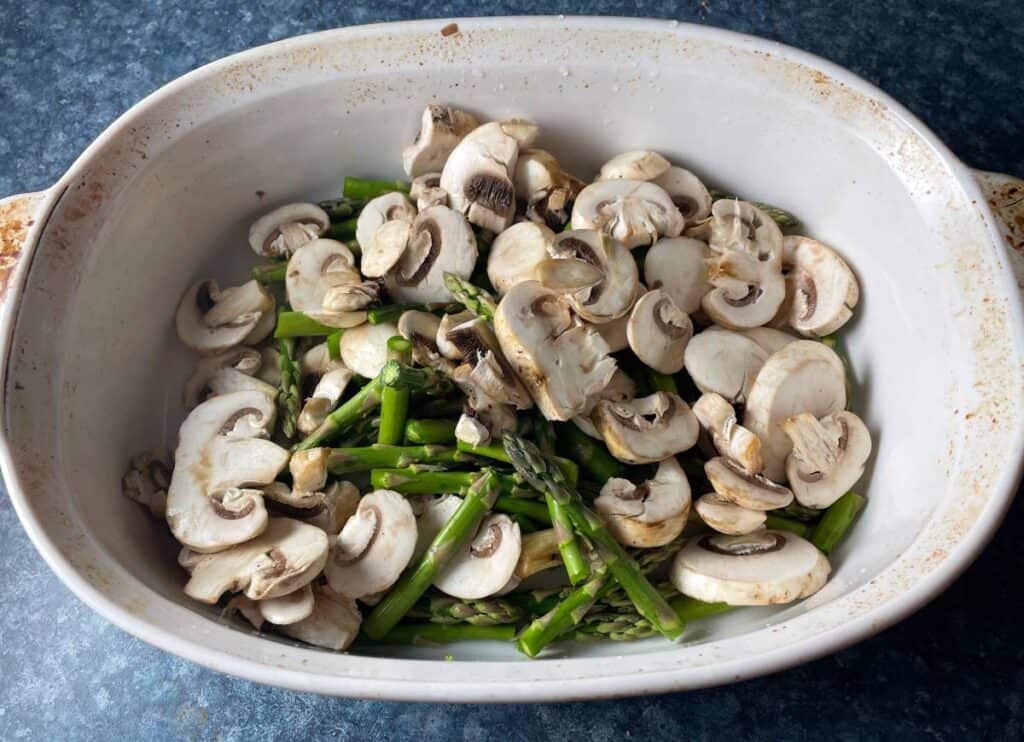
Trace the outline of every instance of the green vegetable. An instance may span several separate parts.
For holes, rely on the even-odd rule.
[[[857,516],[867,502],[863,496],[853,492],[848,492],[840,498],[827,509],[812,533],[810,540],[817,548],[827,555],[836,547],[850,529]]]
[[[754,206],[764,212],[773,219],[780,228],[788,228],[800,225],[800,220],[791,213],[778,207],[758,201],[748,201]],[[747,200],[729,192],[717,189],[709,189],[713,200],[727,199],[732,200]]]
[[[405,426],[404,437],[406,444],[446,444],[455,442],[455,433],[456,421],[445,419],[408,419]]]
[[[468,624],[482,626],[513,624],[522,620],[526,616],[523,608],[509,600],[498,597],[478,600],[462,600],[448,596],[428,595],[420,599],[407,615],[411,618],[428,620],[433,623],[444,624]]]
[[[588,436],[573,423],[563,423],[555,426],[556,433],[560,448],[567,457],[575,462],[594,479],[602,484],[612,477],[621,477],[626,467],[611,456],[604,444]]]
[[[284,283],[286,279],[287,265],[287,261],[279,261],[255,266],[251,270],[251,278],[256,280],[262,284]]]
[[[328,458],[327,468],[332,475],[339,476],[356,472],[390,468],[408,467],[415,464],[447,465],[471,461],[471,457],[453,448],[434,445],[406,446],[398,446],[386,444],[376,444],[364,447],[332,448]]]
[[[506,463],[511,463],[503,447],[498,444],[490,444],[483,446],[474,446],[463,441],[456,441],[458,450],[478,456],[492,459]],[[577,483],[579,472],[575,462],[564,458],[555,456],[553,459],[572,487]]]
[[[648,381],[653,391],[658,391],[667,392],[679,395],[679,390],[675,378],[671,375],[661,373],[646,367],[646,373]]]
[[[295,341],[290,339],[282,339],[278,341],[279,359],[279,370],[280,380],[277,398],[279,418],[284,436],[289,439],[295,437],[300,404],[300,394],[299,390],[300,372],[294,358],[295,346]]]
[[[317,205],[326,212],[331,222],[336,222],[345,220],[358,215],[365,204],[363,201],[345,198],[335,199],[320,201]]]
[[[393,386],[385,386],[382,390],[380,416],[381,421],[378,436],[378,443],[388,445],[398,445],[402,440],[408,410],[410,393],[409,388],[404,384],[400,383]],[[400,336],[393,336],[387,340],[387,358],[408,367],[412,362],[412,345],[410,341]]]
[[[810,532],[810,527],[805,523],[769,512],[766,516],[765,526],[769,529],[787,531],[802,537],[806,538]]]
[[[343,333],[342,329],[327,335],[326,342],[326,346],[328,351],[329,359],[332,361],[341,361],[340,346],[340,340]]]
[[[485,320],[492,321],[497,305],[495,299],[489,292],[473,284],[454,273],[445,273],[444,278],[445,286],[457,301],[461,303],[465,308]]]
[[[276,339],[303,337],[320,337],[329,336],[336,333],[343,333],[343,330],[322,324],[310,318],[301,312],[287,311],[280,311],[278,315],[277,323],[274,334]]]
[[[408,193],[410,189],[410,183],[399,180],[385,180],[344,177],[343,196],[348,199],[353,199],[365,202],[384,194],[397,191],[404,193]]]
[[[597,600],[608,581],[608,565],[599,562],[595,566],[592,577],[584,583],[573,590],[549,611],[540,617],[533,620],[516,638],[517,649],[528,657],[535,657],[549,644],[581,621]]]
[[[338,222],[333,222],[324,233],[323,237],[344,242],[353,239],[356,233],[357,221],[355,217]]]

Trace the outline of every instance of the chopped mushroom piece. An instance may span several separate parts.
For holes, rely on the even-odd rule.
[[[500,123],[491,122],[476,128],[461,140],[452,152],[442,170],[441,187],[448,192],[451,207],[466,217],[470,223],[498,233],[510,225],[515,212],[515,194],[512,180],[520,145],[516,138],[507,134]]]
[[[432,313],[416,310],[409,310],[402,313],[399,319],[397,327],[400,335],[411,342],[413,359],[417,363],[426,367],[449,371],[453,370],[454,366],[449,360],[443,357],[437,345],[437,337],[440,324],[440,319]]]
[[[728,535],[744,535],[755,531],[763,527],[766,521],[766,512],[742,507],[716,493],[712,492],[704,495],[697,499],[694,505],[695,510],[703,522],[716,531]]]
[[[519,526],[506,515],[493,513],[482,520],[474,538],[455,554],[434,580],[434,586],[451,596],[467,600],[483,598],[500,593],[513,578],[521,551],[521,536]]]
[[[786,236],[783,242],[783,269],[786,275],[787,297],[786,316],[789,326],[806,337],[820,337],[834,332],[847,323],[859,299],[859,286],[854,274],[846,263],[835,251],[818,241],[806,237]]]
[[[636,298],[639,288],[639,279],[636,263],[631,254],[617,241],[595,230],[572,230],[558,235],[549,248],[549,252],[555,259],[576,259],[600,269],[602,278],[597,284],[574,292],[568,295],[571,306],[578,315],[589,322],[598,323],[614,320],[628,313]]]
[[[502,121],[500,125],[503,132],[516,140],[520,148],[525,149],[532,147],[535,143],[540,131],[539,126],[535,123],[526,119],[518,118],[513,118]]]
[[[262,380],[275,387],[280,386],[281,376],[280,363],[281,355],[278,348],[268,346],[259,351],[260,361],[259,369],[256,375]],[[247,372],[245,367],[234,366],[243,372]]]
[[[592,415],[593,422],[613,456],[623,462],[633,464],[652,463],[689,449],[696,443],[699,428],[697,420],[688,406],[678,395],[666,392],[657,392],[651,395],[625,402],[599,401]]]
[[[712,217],[709,243],[711,248],[717,252],[738,251],[756,258],[760,261],[781,265],[783,253],[783,237],[780,229],[774,220],[760,209],[748,202],[730,199],[721,199],[714,203],[711,210]]]
[[[413,143],[404,149],[402,156],[404,170],[411,177],[441,170],[451,153],[464,136],[479,126],[478,120],[470,114],[457,108],[435,104],[428,104],[422,114],[421,127]]]
[[[786,461],[786,471],[792,491],[800,505],[817,509],[827,508],[853,487],[863,474],[865,464],[871,452],[871,439],[867,428],[857,415],[841,410],[819,419],[808,413],[801,413],[783,421],[780,426],[793,443],[793,448]]]
[[[375,377],[387,362],[387,340],[400,334],[396,325],[386,322],[375,325],[365,324],[348,330],[342,335],[339,345],[342,363],[354,373],[368,379]]]
[[[793,502],[793,493],[788,488],[771,481],[760,475],[751,473],[732,460],[724,457],[715,457],[706,462],[704,466],[705,473],[716,493],[733,503],[745,508],[764,511],[785,508]]]
[[[545,259],[538,263],[535,269],[536,278],[547,288],[560,293],[576,293],[582,291],[588,291],[605,280],[604,271],[583,259],[571,258]]]
[[[555,237],[554,232],[546,226],[529,221],[515,224],[498,234],[491,246],[487,264],[488,278],[499,296],[505,295],[517,282],[536,278],[535,271],[537,265],[548,257],[548,249]]]
[[[184,344],[207,356],[217,354],[244,343],[260,322],[265,313],[273,311],[274,299],[255,279],[240,286],[221,290],[215,280],[206,279],[192,286],[183,296],[176,313],[176,327],[178,336]]]
[[[370,249],[375,235],[382,226],[391,221],[413,222],[417,214],[417,210],[404,193],[393,191],[376,197],[370,200],[359,213],[356,226],[356,240],[361,250],[366,251]]]
[[[143,452],[133,456],[130,463],[130,468],[122,480],[122,491],[125,496],[145,506],[155,517],[163,519],[166,513],[167,494],[172,474],[169,454],[164,450]]]
[[[670,162],[658,153],[646,150],[634,150],[617,155],[602,166],[599,175],[599,180],[623,179],[641,181],[652,181],[666,174],[671,168]]]
[[[627,327],[627,336],[630,347],[638,358],[649,367],[663,374],[675,374],[683,368],[685,348],[693,334],[693,325],[688,315],[682,311],[665,291],[658,289],[646,293],[635,302]]]
[[[361,616],[355,601],[337,594],[326,586],[317,585],[312,588],[314,596],[314,605],[312,613],[306,618],[298,622],[279,627],[281,633],[309,644],[337,651],[342,651],[348,648],[358,634],[361,623]]]
[[[211,395],[221,395],[239,391],[257,391],[275,399],[279,389],[256,377],[242,372],[232,367],[219,369],[209,380],[208,389]]]
[[[416,207],[418,211],[422,211],[432,206],[441,205],[448,206],[448,194],[440,185],[441,172],[431,172],[414,178],[410,187],[410,197],[416,200]]]
[[[356,326],[366,321],[366,311],[353,311],[334,308],[331,293],[342,287],[356,287],[375,296],[376,289],[374,284],[363,281],[358,269],[354,265],[354,257],[347,246],[335,240],[318,239],[298,249],[289,260],[286,273],[286,289],[288,300],[293,310],[303,313],[317,321],[332,327],[344,328]]]
[[[685,221],[663,188],[649,182],[622,179],[597,181],[583,188],[577,196],[572,213],[572,229],[597,229],[620,241],[628,249],[651,244],[661,236],[676,237],[682,232]]]
[[[660,238],[651,247],[644,260],[644,279],[650,289],[662,289],[670,295],[680,309],[688,314],[693,314],[701,308],[701,301],[711,288],[707,275],[706,259],[711,255],[705,242],[687,237]]]
[[[368,246],[364,249],[361,257],[360,268],[363,275],[369,277],[383,277],[399,260],[407,247],[411,231],[411,222],[403,220],[392,220],[386,222],[375,231]]]
[[[312,375],[321,376],[333,370],[345,367],[341,360],[332,360],[326,343],[318,343],[304,353],[300,361],[300,371],[303,376]]]
[[[601,440],[601,436],[590,417],[599,401],[605,400],[616,402],[627,402],[633,400],[636,395],[636,385],[629,375],[617,368],[606,386],[594,394],[589,398],[583,411],[571,420],[588,436]]]
[[[293,482],[293,490],[300,492],[317,492],[323,489],[327,480],[327,465],[330,453],[330,448],[313,448],[293,452],[289,464],[289,469]]]
[[[217,372],[224,368],[231,368],[241,373],[252,376],[261,370],[263,363],[261,352],[253,348],[242,346],[238,346],[218,354],[200,358],[185,387],[184,402],[186,409],[191,409],[206,398],[211,390],[210,382]]]
[[[770,327],[757,327],[740,331],[740,334],[752,340],[762,347],[769,356],[799,338],[781,330]],[[712,329],[719,329],[716,325]]]
[[[629,347],[628,336],[628,331],[627,331],[630,315],[626,314],[616,319],[598,324],[590,323],[586,323],[586,326],[590,327],[596,331],[608,344],[610,353],[616,353]]]
[[[256,602],[263,619],[276,625],[287,625],[296,623],[308,617],[314,610],[314,597],[312,587],[308,584],[294,591],[277,597],[267,598]]]
[[[532,222],[554,229],[561,229],[569,219],[569,206],[583,184],[563,171],[557,160],[548,151],[537,149],[528,149],[520,152],[517,162],[514,177],[515,196],[525,205],[525,216]]]
[[[732,404],[744,402],[760,370],[769,357],[768,353],[754,341],[734,331],[707,329],[691,338],[685,349],[684,366],[697,387],[704,393],[712,392],[720,395]]]
[[[675,457],[669,457],[659,463],[657,471],[653,478],[639,485],[633,484],[630,480],[616,477],[610,479],[602,486],[599,497],[594,500],[594,507],[604,518],[609,529],[617,540],[624,545],[640,548],[652,548],[664,545],[678,537],[686,524],[691,502],[691,489],[685,474]]]
[[[318,382],[311,396],[306,399],[298,418],[297,425],[299,432],[307,435],[317,428],[337,405],[349,382],[353,376],[353,372],[347,368],[336,368],[324,374]]]
[[[529,393],[508,362],[492,329],[490,323],[470,313],[447,314],[440,322],[437,337],[437,346],[448,359],[464,362],[469,366],[468,376],[461,374],[462,380],[470,383],[490,398],[502,404],[511,404],[520,409],[529,409],[533,403]]]
[[[321,528],[330,536],[336,536],[342,529],[349,518],[356,512],[360,498],[359,490],[355,485],[347,481],[332,482],[323,492],[323,508],[319,509],[307,518],[307,522]]]
[[[271,510],[280,514],[300,519],[307,520],[324,506],[324,493],[306,490],[293,489],[283,482],[275,481],[270,483],[263,488],[264,500],[276,504],[276,508],[272,505]]]
[[[761,454],[761,441],[756,435],[739,424],[733,407],[720,395],[710,391],[702,395],[693,406],[693,411],[701,424],[709,433],[715,447],[721,455],[733,460],[750,473],[759,473],[763,468],[764,464]]]
[[[712,199],[706,187],[694,174],[684,168],[673,166],[652,181],[662,187],[668,194],[688,224],[702,221],[710,216],[712,204]]]
[[[323,235],[330,225],[330,218],[318,205],[309,203],[291,203],[277,208],[266,214],[253,223],[249,231],[249,243],[255,254],[268,258],[288,258],[300,247]]]
[[[478,256],[475,236],[465,217],[453,209],[443,206],[433,206],[420,213],[412,223],[408,246],[398,262],[385,277],[385,285],[392,300],[400,302],[449,302],[453,297],[444,284],[444,274],[450,272],[467,279],[471,274]]]
[[[793,533],[774,531],[756,531],[750,534],[738,536],[706,535],[692,539],[679,553],[673,563],[670,574],[671,583],[683,594],[707,602],[722,602],[732,605],[766,605],[787,603],[810,596],[824,585],[830,572],[829,560],[809,542]]]

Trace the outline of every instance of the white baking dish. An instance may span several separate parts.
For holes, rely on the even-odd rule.
[[[83,601],[131,634],[194,661],[261,682],[338,695],[433,701],[508,701],[578,699],[682,689],[736,680],[794,665],[871,635],[922,606],[965,568],[992,535],[1015,491],[1024,439],[1024,324],[1007,244],[1023,238],[1010,230],[1014,180],[994,175],[984,185],[906,110],[869,84],[832,64],[775,43],[711,29],[657,21],[519,18],[459,20],[457,34],[442,34],[446,20],[343,29],[284,41],[221,60],[169,84],[126,113],[95,141],[51,190],[0,202],[4,260],[2,466],[12,501],[40,554]],[[337,654],[254,635],[185,600],[174,546],[163,528],[120,494],[120,477],[132,452],[171,441],[181,416],[179,394],[192,360],[175,338],[170,316],[182,291],[199,276],[238,279],[252,257],[244,241],[248,223],[273,204],[334,194],[343,175],[399,175],[399,149],[412,136],[425,101],[454,103],[491,116],[523,115],[541,123],[543,141],[583,175],[618,150],[653,147],[716,183],[797,212],[812,234],[838,247],[858,272],[864,296],[856,318],[844,332],[855,381],[854,403],[874,432],[877,452],[864,489],[871,503],[847,543],[834,556],[834,579],[810,601],[780,609],[740,611],[693,627],[682,643],[584,644],[543,660],[525,661],[505,645],[477,644],[395,650],[387,657]]]

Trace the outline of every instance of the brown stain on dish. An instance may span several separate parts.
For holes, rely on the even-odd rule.
[[[24,247],[30,229],[35,223],[35,211],[44,194],[36,193],[11,198],[0,202],[0,300],[6,296],[11,276]]]

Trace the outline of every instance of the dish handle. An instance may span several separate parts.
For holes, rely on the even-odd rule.
[[[33,193],[21,194],[0,199],[0,306],[8,302],[11,292],[12,280],[16,272],[18,264],[32,252],[31,238],[32,228],[42,217],[42,206],[48,191],[41,191]]]
[[[996,217],[1008,247],[1009,260],[1018,280],[1018,285],[1024,292],[1024,180],[1004,174],[975,170],[974,174],[993,213]]]

